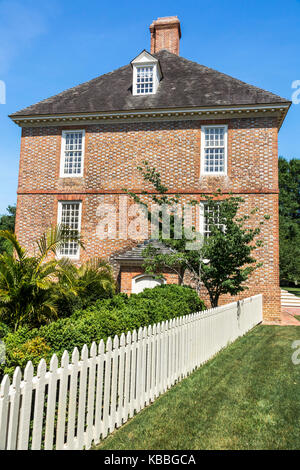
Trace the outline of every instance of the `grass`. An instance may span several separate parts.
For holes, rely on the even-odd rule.
[[[283,289],[299,297],[300,297],[300,287],[282,287],[282,289]]]
[[[138,449],[149,450],[242,449],[300,449],[300,365],[293,365],[291,358],[294,351],[291,346],[294,340],[300,340],[300,326],[259,326],[231,345],[186,379],[177,385],[107,438],[98,446],[98,450],[134,450]]]

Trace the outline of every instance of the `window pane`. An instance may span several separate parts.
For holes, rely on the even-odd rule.
[[[212,173],[225,173],[225,127],[210,127],[205,129],[204,156],[204,171]]]
[[[80,202],[72,203],[65,202],[67,203],[61,203],[61,215],[59,223],[64,226],[69,228],[69,229],[78,231],[80,226],[80,222],[79,218],[80,214]],[[68,241],[61,246],[60,251],[60,256],[77,256],[79,251],[79,246],[76,242],[72,241]]]
[[[76,175],[81,174],[82,170],[83,140],[83,132],[69,132],[65,134],[64,164],[64,168],[63,171],[64,175]]]
[[[222,229],[223,231],[225,228],[224,224],[220,223],[219,218],[220,220],[220,209],[219,204],[216,209],[216,210],[209,208],[208,204],[204,204],[204,232],[203,234],[205,238],[209,237],[211,233],[211,224],[214,223],[217,227]]]
[[[147,67],[137,67],[137,80],[136,89],[138,94],[148,94],[153,92],[153,69],[152,65]]]

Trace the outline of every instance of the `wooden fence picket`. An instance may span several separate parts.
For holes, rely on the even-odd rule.
[[[54,430],[56,407],[57,384],[58,374],[57,372],[58,368],[58,357],[54,354],[51,359],[50,364],[50,371],[48,374],[49,379],[48,384],[48,390],[47,409],[46,416],[45,439],[45,450],[53,450],[54,434]]]
[[[161,388],[160,393],[164,393],[166,390],[166,361],[166,322],[162,322],[161,325]]]
[[[118,371],[119,349],[119,339],[116,335],[113,342],[112,363],[112,381],[111,390],[110,409],[109,432],[113,432],[115,428],[116,422],[116,414],[117,392],[117,383]]]
[[[145,402],[146,406],[148,406],[150,402],[151,384],[151,345],[152,329],[151,324],[146,330],[146,371],[145,382],[146,380],[145,387]]]
[[[100,441],[100,436],[103,431],[102,426],[103,422],[102,418],[103,408],[103,400],[104,378],[103,376],[104,372],[105,348],[105,345],[103,340],[101,340],[99,346],[98,350],[97,363],[97,371],[96,390],[96,394],[95,425],[95,429],[94,440],[96,444]]]
[[[0,450],[5,450],[6,448],[7,435],[8,425],[8,414],[9,402],[9,398],[10,380],[7,374],[3,379],[0,388],[0,425],[1,423],[0,430]]]
[[[31,361],[26,365],[23,382],[20,368],[15,369],[11,385],[8,375],[4,377],[0,385],[0,450],[29,449],[62,450],[90,448],[93,443],[97,444],[116,428],[157,398],[176,383],[189,375],[223,348],[262,321],[262,296],[258,295],[247,299],[203,312],[198,312],[143,328],[115,337],[113,341],[108,337],[106,344],[101,340],[99,346],[93,343],[89,351],[86,345],[83,346],[80,358],[78,348],[74,349],[70,363],[68,351],[63,352],[60,368],[56,354],[52,356],[48,373],[45,360],[40,360],[35,377]]]
[[[135,329],[132,334],[131,353],[131,376],[130,393],[129,414],[130,418],[132,418],[134,414],[134,412],[136,408],[136,399],[137,377],[137,366],[138,368],[137,361],[137,332]]]
[[[147,368],[146,362],[147,358],[147,350],[146,352],[147,344],[147,329],[145,326],[143,329],[142,349],[141,360],[141,401],[140,405],[142,410],[145,407],[146,395],[145,389],[146,385],[146,376],[147,372],[146,368]]]
[[[124,390],[125,386],[126,374],[124,377],[125,357],[125,348],[126,340],[124,332],[120,337],[119,358],[119,363],[118,382],[117,403],[116,426],[117,428],[121,427],[123,414],[124,406]]]
[[[142,379],[142,366],[143,344],[143,329],[139,327],[138,334],[138,340],[136,346],[137,356],[136,363],[137,361],[136,370],[136,394],[135,399],[136,403],[135,408],[138,413],[141,409],[141,401]]]
[[[156,347],[156,377],[155,394],[155,398],[158,398],[160,394],[161,390],[161,326],[160,322],[157,326]]]
[[[10,399],[10,416],[8,432],[7,446],[7,450],[15,450],[17,446],[17,434],[19,415],[20,407],[21,385],[21,375],[22,377],[21,371],[19,367],[17,367],[14,373],[12,387],[12,391]]]
[[[76,414],[78,410],[77,405],[78,384],[79,358],[79,352],[76,347],[73,351],[71,360],[72,364],[71,374],[70,379],[70,386],[68,408],[68,412],[67,435],[67,448],[70,450],[74,449],[76,440],[75,432]]]
[[[87,410],[86,433],[85,445],[86,449],[90,448],[93,440],[94,432],[94,417],[95,395],[95,391],[96,369],[96,364],[97,346],[95,342],[93,342],[90,351],[89,367],[88,390]]]
[[[88,349],[85,344],[82,349],[81,355],[80,372],[79,396],[78,409],[77,432],[76,449],[82,449],[84,445],[85,431],[86,406],[87,384],[88,362]]]
[[[68,375],[69,357],[68,351],[64,351],[61,361],[61,366],[59,376],[59,395],[58,404],[57,421],[56,444],[56,450],[64,450],[65,436],[66,410],[67,402]]]
[[[151,353],[151,381],[149,394],[149,398],[151,402],[153,402],[155,398],[155,393],[156,373],[156,325],[154,324],[152,328],[150,341]]]
[[[19,426],[18,447],[17,445],[18,450],[27,450],[29,447],[30,421],[32,399],[33,381],[33,377],[34,369],[32,364],[30,360],[25,367],[24,376],[23,388],[22,393],[22,401],[20,413]]]
[[[46,360],[42,359],[39,364],[37,370],[35,393],[34,415],[33,420],[32,443],[32,450],[41,450],[42,436],[43,426],[44,408],[45,386],[45,378],[47,366],[45,361]]]
[[[127,421],[129,413],[130,387],[130,383],[132,371],[131,366],[131,333],[129,330],[126,337],[126,345],[124,349],[125,358],[124,359],[124,378],[123,401],[123,405],[120,424],[124,423]],[[122,336],[121,339],[122,342]]]
[[[105,377],[104,392],[103,415],[103,421],[102,438],[105,438],[107,436],[109,427],[109,415],[110,397],[111,375],[111,367],[112,345],[112,341],[110,337],[109,337],[106,344],[105,365]]]

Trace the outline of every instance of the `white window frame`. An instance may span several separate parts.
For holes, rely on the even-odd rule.
[[[63,178],[72,178],[83,177],[84,169],[85,146],[85,129],[77,129],[75,130],[64,130],[62,131],[61,140],[61,149],[60,170],[60,177]],[[70,133],[80,133],[78,132],[82,133],[82,147],[81,168],[81,172],[79,173],[65,174],[64,172],[65,160],[65,157],[66,135]]]
[[[81,231],[82,208],[82,201],[80,200],[60,200],[62,201],[58,201],[58,205],[57,222],[59,226],[62,222],[62,210],[63,204],[79,204],[79,214],[78,229],[78,233],[82,232]],[[78,245],[78,250],[76,255],[63,255],[59,253],[57,253],[57,258],[59,259],[66,258],[74,260],[79,260],[80,258],[80,245]]]
[[[206,202],[202,201],[201,203],[200,201],[200,205],[199,222],[199,233],[203,236],[203,240],[205,236],[205,230],[204,232],[205,224],[205,207],[207,204]],[[217,224],[219,225],[224,227],[224,224]],[[206,232],[209,233],[211,232]],[[209,235],[208,236],[209,238]]]
[[[201,175],[219,176],[223,176],[227,175],[228,167],[228,125],[205,125],[201,126]],[[205,130],[209,128],[223,128],[224,130],[224,171],[222,172],[215,172],[205,171]]]
[[[156,81],[157,83],[157,76],[156,78],[157,73],[157,69],[156,64],[146,63],[144,64],[134,65],[133,70],[133,80],[134,86],[133,95],[140,96],[145,96],[153,94],[157,93],[156,92],[157,86]],[[137,88],[137,81],[138,69],[143,68],[148,68],[152,68],[153,78],[152,92],[142,93],[138,93]]]

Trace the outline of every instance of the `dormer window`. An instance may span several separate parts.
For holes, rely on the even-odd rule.
[[[157,59],[146,51],[144,51],[131,62],[133,69],[133,88],[132,86],[133,95],[140,95],[155,94],[158,88],[162,75],[159,62]]]
[[[154,75],[153,77],[154,70],[154,66],[149,66],[145,67],[137,67],[136,70],[136,93],[139,94],[151,94],[153,93],[154,83]]]

